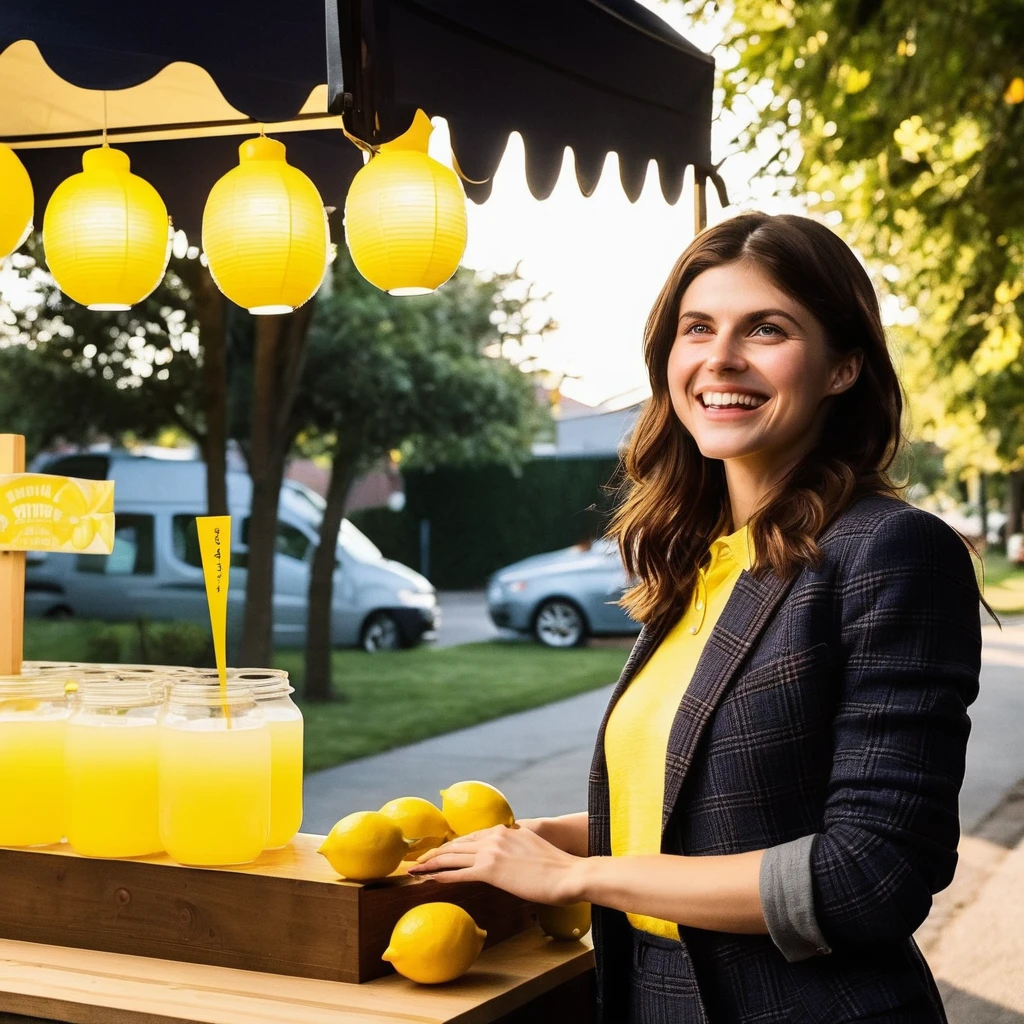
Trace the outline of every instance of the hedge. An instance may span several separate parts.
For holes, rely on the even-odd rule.
[[[429,522],[428,576],[439,589],[470,589],[483,586],[491,572],[529,555],[569,546],[600,535],[614,502],[605,485],[611,485],[619,463],[613,458],[553,458],[531,460],[518,473],[502,465],[467,468],[444,467],[433,471],[406,471],[405,478],[406,506],[400,513],[378,508],[352,513],[348,518],[379,546],[385,555],[417,569],[421,568],[420,538],[421,522]]]

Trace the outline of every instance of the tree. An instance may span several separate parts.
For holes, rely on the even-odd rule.
[[[20,300],[8,302],[0,329],[0,366],[5,384],[0,400],[0,415],[7,426],[25,434],[30,452],[40,451],[59,440],[84,444],[103,436],[119,442],[128,437],[153,438],[171,427],[196,442],[207,461],[208,505],[212,514],[226,513],[224,400],[226,369],[223,362],[224,302],[194,250],[173,255],[163,281],[148,298],[128,311],[91,311],[64,296],[45,270],[41,244],[37,236],[12,262],[22,285]]]
[[[697,17],[728,19],[720,65],[723,108],[740,125],[732,142],[738,151],[761,154],[760,174],[776,177],[778,193],[805,193],[812,212],[824,215],[867,260],[879,283],[906,310],[899,336],[907,353],[907,382],[918,428],[925,439],[956,435],[960,463],[1024,471],[1024,381],[1019,360],[1024,329],[1024,190],[1019,186],[1024,147],[1024,21],[1019,0],[952,0],[939,4],[915,0],[734,0],[728,8],[701,0],[686,0],[684,7]],[[940,408],[916,400],[929,388],[941,397]]]
[[[330,698],[331,612],[337,541],[351,483],[393,449],[402,449],[413,463],[489,461],[514,464],[527,458],[544,413],[536,401],[533,378],[500,354],[506,338],[518,350],[527,328],[530,291],[513,298],[517,273],[484,280],[470,270],[462,270],[438,292],[418,298],[394,298],[368,284],[356,271],[347,252],[338,252],[328,293],[322,293],[309,340],[305,369],[295,409],[307,433],[312,432],[331,454],[332,466],[327,501],[310,578],[306,659],[306,697],[321,700]]]

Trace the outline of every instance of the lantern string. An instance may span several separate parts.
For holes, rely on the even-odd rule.
[[[102,94],[103,98],[103,124],[102,145],[106,148],[108,145],[108,139],[107,135],[108,131],[108,117],[107,96],[107,92],[104,90]]]

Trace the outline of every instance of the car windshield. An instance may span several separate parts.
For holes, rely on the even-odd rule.
[[[384,559],[382,553],[373,542],[347,519],[343,519],[339,539],[339,546],[344,548],[355,560],[366,562]]]

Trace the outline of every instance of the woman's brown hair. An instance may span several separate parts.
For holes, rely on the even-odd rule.
[[[780,480],[752,516],[749,525],[756,555],[752,571],[757,574],[767,567],[783,579],[819,562],[821,551],[817,541],[824,529],[859,497],[872,493],[902,498],[902,488],[888,473],[901,447],[902,388],[888,350],[877,297],[866,272],[850,248],[828,228],[806,217],[755,212],[736,216],[700,233],[679,258],[655,303],[646,325],[644,348],[652,395],[639,416],[623,461],[623,499],[611,519],[607,535],[617,539],[627,574],[638,581],[619,602],[634,619],[659,628],[680,615],[694,588],[699,565],[711,541],[729,527],[730,513],[723,462],[705,458],[673,410],[667,378],[668,357],[676,338],[681,298],[692,281],[706,270],[741,261],[752,264],[813,315],[824,329],[827,347],[836,358],[860,348],[864,359],[856,384],[832,398],[815,447]]]

